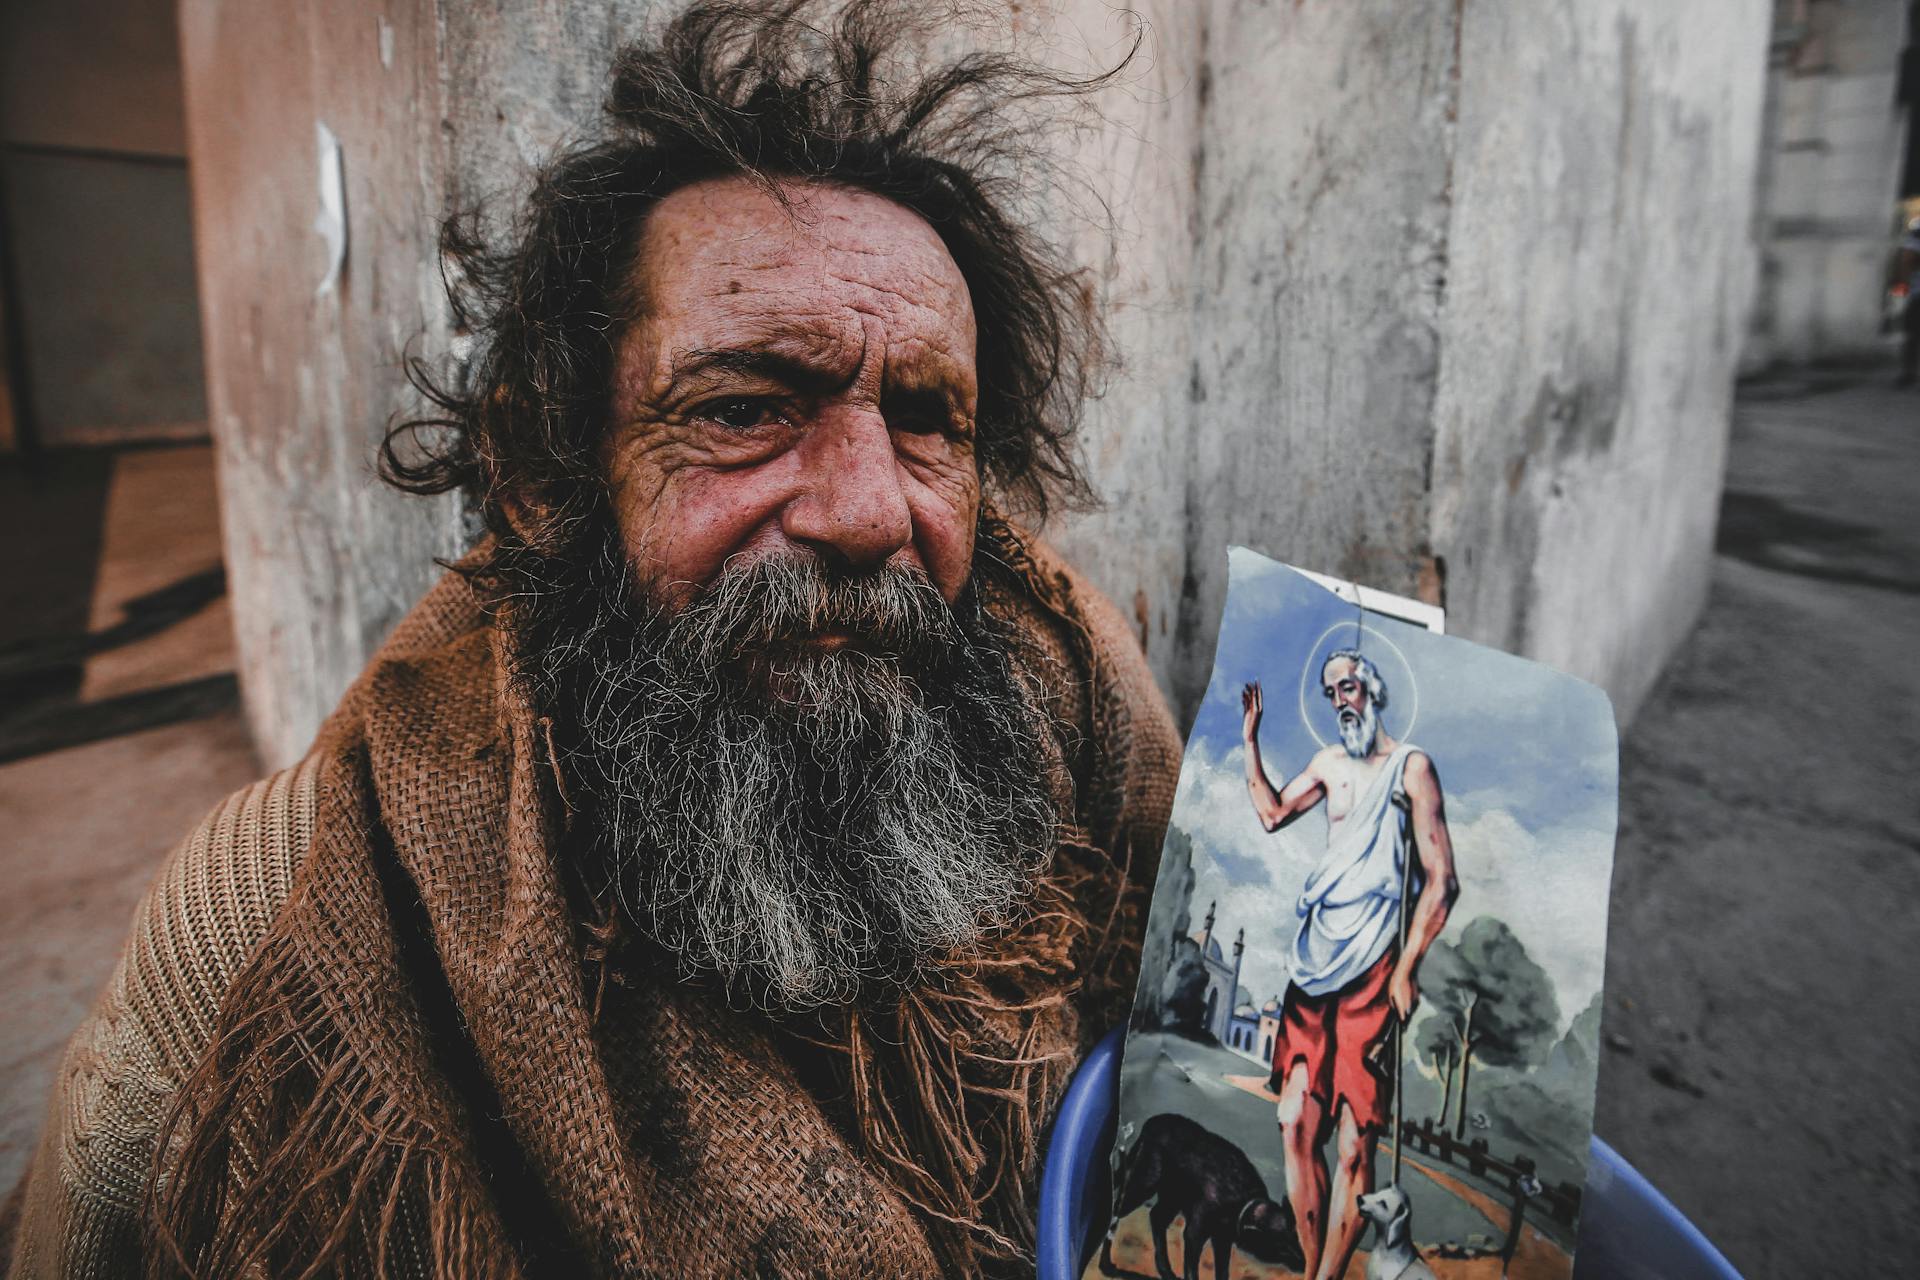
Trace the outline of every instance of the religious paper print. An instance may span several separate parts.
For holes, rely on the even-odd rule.
[[[1439,610],[1322,581],[1236,547],[1214,671],[1190,737],[1153,903],[1122,1072],[1112,1220],[1087,1274],[1157,1277],[1469,1277],[1562,1280],[1571,1274],[1595,1092],[1608,894],[1616,816],[1617,739],[1609,702],[1598,689],[1542,666],[1437,633]]]

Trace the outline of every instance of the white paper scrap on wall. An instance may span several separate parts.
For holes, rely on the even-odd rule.
[[[318,191],[320,208],[312,227],[324,240],[327,251],[326,269],[315,293],[316,298],[326,297],[334,291],[344,266],[348,243],[344,190],[343,156],[339,141],[324,122],[315,120],[318,163]]]

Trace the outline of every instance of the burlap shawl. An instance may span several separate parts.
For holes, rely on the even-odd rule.
[[[1020,589],[990,605],[1014,621],[1065,735],[1070,804],[1054,862],[1017,924],[978,955],[954,958],[899,1002],[788,1023],[737,1008],[623,941],[608,912],[583,899],[554,855],[570,811],[547,728],[507,673],[508,626],[484,612],[463,575],[450,573],[398,629],[322,731],[315,839],[288,900],[228,996],[212,1047],[169,1118],[151,1207],[154,1275],[699,1276],[913,1276],[1029,1273],[1034,1183],[1043,1132],[1079,1050],[1123,1013],[1135,969],[1138,928],[1175,782],[1179,743],[1120,615],[1037,542],[1016,542]]]

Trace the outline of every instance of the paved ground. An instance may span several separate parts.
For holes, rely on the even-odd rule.
[[[1597,1129],[1719,1244],[1748,1278],[1915,1274],[1920,1238],[1920,1007],[1912,981],[1920,926],[1920,683],[1914,643],[1920,636],[1920,394],[1857,386],[1742,400],[1737,416],[1712,596],[1704,620],[1630,728],[1623,749],[1622,829],[1615,876]]]
[[[8,558],[0,587],[0,884],[0,1080],[0,1195],[16,1181],[41,1127],[45,1098],[60,1052],[117,957],[134,905],[161,858],[222,796],[253,779],[257,768],[234,700],[232,642],[223,589],[210,449],[198,447],[52,456],[30,469],[13,458],[0,467],[0,545],[27,551]]]
[[[1910,975],[1920,932],[1920,702],[1911,651],[1920,631],[1920,532],[1913,523],[1920,469],[1920,395],[1861,387],[1776,389],[1739,407],[1712,600],[1703,623],[1630,729],[1623,750],[1622,834],[1616,875],[1598,1128],[1722,1246],[1751,1278],[1909,1274],[1920,1231],[1920,1018]],[[59,1047],[111,964],[132,905],[158,857],[219,798],[251,778],[255,767],[232,705],[224,621],[208,575],[218,563],[205,454],[153,453],[76,460],[26,486],[0,471],[0,538],[37,549],[0,576],[0,683],[9,693],[0,744],[0,956],[0,1189],[23,1167]],[[37,654],[39,716],[18,717],[22,687],[6,684],[27,618],[61,634],[121,628],[99,653]]]

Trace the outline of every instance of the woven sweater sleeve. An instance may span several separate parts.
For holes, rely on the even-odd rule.
[[[160,1126],[178,1084],[205,1052],[227,987],[290,892],[294,870],[311,842],[317,768],[307,761],[228,797],[172,854],[140,903],[119,965],[87,1018],[69,1042],[56,1077],[47,1123],[26,1177],[9,1278],[137,1276],[142,1270],[142,1208]]]

